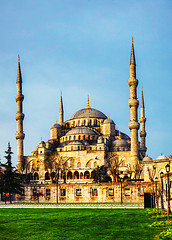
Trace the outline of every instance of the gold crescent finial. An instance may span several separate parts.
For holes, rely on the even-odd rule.
[[[89,104],[89,96],[88,94],[87,101],[87,106],[84,108],[88,109],[86,108],[91,108],[91,106]]]
[[[41,143],[42,141],[42,135],[41,137]]]
[[[110,116],[108,114],[108,119],[110,119]]]
[[[61,91],[61,97],[62,95],[62,89]]]
[[[57,121],[56,119],[56,123],[57,125]]]

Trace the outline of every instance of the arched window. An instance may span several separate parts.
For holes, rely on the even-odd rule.
[[[32,180],[33,180],[33,174],[31,173],[29,173],[28,176],[29,181]]]
[[[90,173],[87,171],[85,171],[84,175],[84,179],[90,179]]]
[[[81,171],[80,175],[80,179],[83,179],[83,173]]]
[[[39,176],[37,172],[35,172],[34,175],[34,180],[39,180]]]
[[[80,140],[80,134],[78,137],[78,140]]]
[[[45,175],[45,180],[50,180],[50,176],[48,172],[46,172]]]
[[[75,171],[74,174],[74,179],[79,179],[79,175],[78,171]]]
[[[52,171],[51,176],[52,181],[55,180],[55,175],[56,175],[54,171],[53,173]]]
[[[85,135],[83,135],[83,140],[85,140]]]
[[[67,174],[67,179],[72,179],[72,172],[70,170]]]
[[[92,171],[91,174],[91,179],[93,179],[94,173],[94,171]]]
[[[87,162],[86,167],[91,168],[91,162],[89,162],[91,161]]]

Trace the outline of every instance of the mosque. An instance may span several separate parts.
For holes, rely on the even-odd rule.
[[[154,160],[146,155],[147,148],[146,145],[146,130],[145,125],[146,121],[143,88],[141,93],[140,116],[138,120],[138,114],[139,102],[137,96],[137,91],[138,81],[136,78],[136,64],[133,41],[132,39],[131,55],[130,58],[130,76],[128,83],[130,90],[130,97],[129,101],[130,113],[130,123],[129,121],[130,136],[116,128],[114,121],[108,116],[100,111],[91,107],[88,95],[87,105],[82,109],[74,113],[68,120],[64,121],[64,115],[62,94],[61,92],[59,115],[59,122],[54,124],[50,130],[50,140],[44,142],[41,137],[40,143],[33,150],[30,156],[24,156],[23,143],[25,136],[23,129],[24,114],[22,108],[24,97],[22,90],[22,79],[20,63],[20,58],[18,61],[17,86],[17,96],[16,94],[17,112],[15,117],[17,124],[17,131],[15,136],[17,141],[17,171],[24,173],[27,177],[27,181],[25,181],[25,201],[30,201],[34,200],[35,196],[40,194],[40,201],[48,201],[53,202],[57,201],[64,202],[119,202],[121,195],[121,180],[124,183],[123,196],[125,200],[130,202],[135,201],[142,202],[143,198],[144,192],[150,192],[150,183],[155,177],[159,177],[160,172],[165,172],[165,166],[172,160],[163,155]],[[94,182],[94,170],[103,165],[106,166],[108,170],[109,181],[105,183]]]

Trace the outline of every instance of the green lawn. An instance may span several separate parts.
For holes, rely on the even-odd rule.
[[[0,239],[6,240],[9,239],[11,240],[16,239],[16,240],[23,239],[27,240],[34,239],[44,240],[65,239],[73,240],[84,239],[82,240],[91,239],[123,239],[128,240],[132,239],[139,240],[148,240],[155,239],[155,236],[161,231],[156,228],[151,228],[147,225],[152,224],[153,220],[148,219],[145,209],[25,209],[17,208],[15,209],[0,209]]]

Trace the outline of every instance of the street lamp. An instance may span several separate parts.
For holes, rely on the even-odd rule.
[[[157,214],[159,214],[158,201],[157,187],[157,183],[158,179],[159,178],[155,177],[155,192],[156,202],[157,210]]]
[[[122,184],[124,180],[124,175],[122,174],[120,175],[121,187],[121,207],[123,204],[123,198],[122,193],[123,195],[122,188]]]
[[[163,215],[164,204],[163,203],[163,176],[164,174],[161,170],[160,174],[161,184],[161,211]]]
[[[164,167],[166,168],[167,176],[167,199],[168,203],[167,212],[167,220],[169,223],[169,219],[170,205],[170,192],[169,179],[170,165],[168,164]]]

